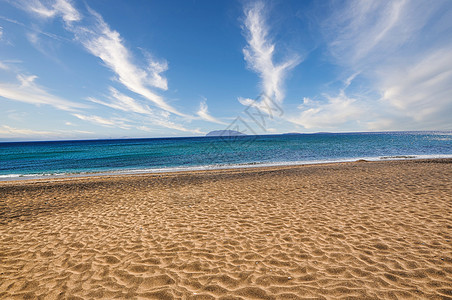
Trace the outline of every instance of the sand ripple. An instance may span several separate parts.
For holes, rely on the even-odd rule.
[[[138,176],[16,183],[0,182],[0,298],[84,299],[88,298],[185,299],[364,299],[408,299],[419,298],[452,299],[452,165],[450,159],[440,163],[429,161],[370,163],[366,162],[271,169],[228,171],[171,175]]]

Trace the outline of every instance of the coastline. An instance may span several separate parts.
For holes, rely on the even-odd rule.
[[[390,156],[364,157],[324,160],[296,161],[272,162],[257,162],[247,163],[221,164],[194,166],[186,166],[158,168],[112,170],[104,171],[81,172],[71,173],[26,174],[10,174],[0,175],[0,182],[7,181],[38,180],[41,179],[54,179],[94,177],[105,176],[121,176],[147,174],[162,174],[171,173],[225,170],[264,168],[274,168],[294,166],[349,163],[359,161],[379,162],[386,161],[429,160],[444,159],[452,159],[452,154],[435,154],[433,155],[400,155]]]
[[[0,182],[1,205],[0,210],[0,298],[24,297],[137,298],[161,299],[184,298],[211,299],[223,297],[273,299],[301,299],[305,297],[335,298],[340,297],[371,298],[446,298],[452,295],[452,159],[418,160],[370,162],[364,161],[293,166],[107,176],[72,177]]]

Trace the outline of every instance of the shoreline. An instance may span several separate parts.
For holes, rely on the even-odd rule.
[[[272,168],[296,166],[310,165],[337,164],[361,161],[375,162],[392,161],[428,160],[447,159],[452,159],[452,154],[437,154],[433,155],[406,155],[384,156],[373,157],[351,158],[332,160],[295,161],[279,162],[246,163],[230,164],[221,164],[184,167],[175,167],[155,168],[143,169],[121,170],[100,171],[90,172],[37,174],[14,174],[0,175],[0,182],[21,181],[53,179],[80,178],[90,177],[113,176],[144,175],[176,173],[197,172],[201,171],[234,170],[261,168]]]

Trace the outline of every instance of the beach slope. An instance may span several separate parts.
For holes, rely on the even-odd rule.
[[[328,299],[347,298],[421,298],[446,299],[452,296],[452,159],[403,161],[361,162],[234,170],[178,173],[0,182],[0,299],[43,298],[47,299],[128,298],[169,299],[177,298],[210,299],[293,299],[313,298]]]

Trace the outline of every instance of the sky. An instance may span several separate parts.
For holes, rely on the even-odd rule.
[[[415,130],[452,130],[452,0],[303,1],[189,0],[136,0],[130,1],[108,0],[0,0],[0,141],[167,137],[201,136],[213,130],[236,130],[249,134],[273,134],[289,132],[353,132]]]

